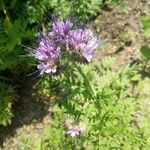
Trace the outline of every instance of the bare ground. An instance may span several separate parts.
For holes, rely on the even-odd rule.
[[[117,66],[121,66],[123,65],[139,58],[139,51],[142,45],[146,43],[150,43],[150,39],[146,39],[144,36],[143,31],[141,20],[144,15],[146,15],[150,14],[150,1],[146,0],[125,0],[123,6],[117,6],[119,7],[114,9],[107,7],[105,8],[97,18],[95,21],[94,26],[96,30],[100,32],[105,45],[105,49],[104,53],[96,53],[98,58],[99,57],[101,58],[109,56],[116,58],[117,62],[118,62]]]

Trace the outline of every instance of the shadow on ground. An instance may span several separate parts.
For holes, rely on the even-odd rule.
[[[42,120],[49,112],[48,110],[49,106],[49,102],[42,99],[38,96],[34,94],[34,92],[31,93],[26,96],[25,96],[20,97],[18,101],[13,108],[13,111],[14,117],[13,117],[11,125],[10,125],[6,127],[0,126],[0,147],[2,147],[6,138],[13,137],[17,131],[17,129],[22,127],[26,125],[35,124],[39,122],[42,122]],[[23,95],[22,93],[21,95]],[[23,92],[24,94],[24,91]]]

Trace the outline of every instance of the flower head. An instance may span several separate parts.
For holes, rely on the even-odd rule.
[[[88,29],[76,29],[78,30],[73,30],[69,32],[68,41],[69,39],[69,44],[74,50],[75,48],[75,51],[84,57],[85,57],[88,62],[90,62],[92,60],[93,56],[94,50],[98,47],[99,43],[98,39],[95,37],[94,36],[92,31]]]
[[[41,74],[46,73],[55,73],[56,71],[56,69],[55,60],[56,62],[59,57],[60,53],[60,48],[56,46],[56,45],[53,40],[51,36],[47,35],[44,33],[42,33],[40,37],[39,44],[37,48],[35,50],[33,54],[35,58],[39,61],[40,64],[36,67],[40,70]]]
[[[64,43],[67,41],[67,39],[66,41],[69,32],[73,26],[73,22],[72,24],[70,20],[67,20],[63,21],[56,19],[58,20],[54,21],[52,30],[55,36],[59,42]]]

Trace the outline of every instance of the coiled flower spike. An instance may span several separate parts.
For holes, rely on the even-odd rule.
[[[89,29],[76,29],[78,30],[73,30],[69,32],[69,36],[68,41],[69,39],[69,44],[75,51],[76,52],[83,56],[84,57],[85,57],[88,62],[92,62],[91,61],[93,57],[94,50],[99,46],[99,42],[97,38],[95,36],[94,38],[93,32]]]
[[[39,61],[39,65],[36,67],[40,70],[40,74],[47,73],[54,73],[56,72],[56,68],[57,68],[55,63],[58,59],[60,55],[60,47],[57,47],[55,43],[53,41],[51,36],[46,35],[46,33],[42,33],[40,37],[39,45],[38,46],[33,53],[33,56]]]
[[[53,24],[52,31],[56,39],[57,40],[61,43],[65,44],[67,42],[68,34],[72,28],[73,26],[73,22],[72,24],[70,20],[68,20],[62,21],[58,19],[54,21]]]

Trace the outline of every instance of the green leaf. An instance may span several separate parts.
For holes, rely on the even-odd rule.
[[[6,126],[7,125],[11,123],[11,119],[13,115],[12,112],[12,100],[11,95],[13,92],[13,87],[4,83],[5,82],[0,82],[0,125]]]
[[[145,46],[142,46],[140,50],[144,57],[147,57],[145,58],[150,59],[150,49],[148,45],[143,45]]]
[[[144,30],[144,34],[146,37],[150,37],[150,16],[146,15],[148,16],[145,16],[142,18],[142,22]]]

